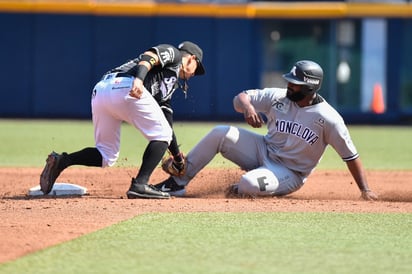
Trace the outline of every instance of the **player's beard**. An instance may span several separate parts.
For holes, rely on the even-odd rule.
[[[292,91],[294,90],[289,90],[288,88],[287,93],[287,98],[294,102],[298,102],[305,98],[306,95],[301,91],[297,92]]]

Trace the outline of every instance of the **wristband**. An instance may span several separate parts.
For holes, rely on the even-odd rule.
[[[148,72],[149,71],[147,67],[143,65],[139,65],[138,64],[137,69],[135,77],[140,79],[140,80],[144,81],[145,78]]]

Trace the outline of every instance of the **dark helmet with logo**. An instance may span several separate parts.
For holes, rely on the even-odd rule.
[[[295,64],[289,73],[283,75],[283,78],[289,82],[294,84],[303,86],[302,91],[305,95],[313,94],[319,90],[321,86],[323,78],[323,71],[321,67],[316,63],[312,61],[307,60],[303,60],[295,63]]]

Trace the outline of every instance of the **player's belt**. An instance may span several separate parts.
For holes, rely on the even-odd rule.
[[[113,72],[115,73],[110,73],[103,75],[103,76],[101,80],[106,80],[119,77],[133,78],[133,76],[124,72]]]

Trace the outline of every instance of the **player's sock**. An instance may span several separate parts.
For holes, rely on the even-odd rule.
[[[147,184],[151,175],[161,160],[168,147],[168,143],[161,141],[151,141],[146,148],[143,155],[142,164],[138,173],[135,179],[135,182],[141,184]]]
[[[103,162],[102,156],[96,147],[89,147],[73,153],[67,154],[67,155],[64,159],[61,164],[63,169],[69,166],[74,165],[93,166],[98,167],[102,167],[102,160]]]

